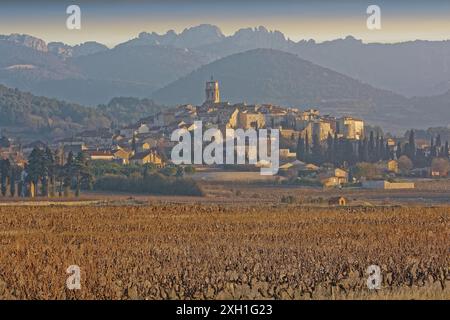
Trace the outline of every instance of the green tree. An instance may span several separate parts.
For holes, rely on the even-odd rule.
[[[355,178],[360,179],[364,177],[369,180],[376,178],[379,174],[377,167],[374,164],[366,162],[360,162],[362,163],[357,163],[352,171]]]
[[[9,159],[2,159],[0,163],[0,172],[1,178],[0,176],[1,184],[1,193],[4,197],[6,195],[8,183],[8,177],[9,179],[11,165]]]
[[[415,158],[416,148],[415,139],[415,135],[414,130],[411,130],[409,136],[408,143],[407,154],[406,154],[410,160],[414,162]]]
[[[45,173],[44,162],[44,153],[41,149],[37,148],[34,148],[31,153],[28,159],[28,165],[27,169],[28,175],[28,180],[35,185],[35,190],[37,190],[39,183],[40,182]]]
[[[444,158],[447,158],[448,159],[450,155],[449,154],[449,143],[450,142],[446,141],[444,149]]]
[[[71,185],[73,175],[74,171],[74,158],[73,153],[71,150],[68,154],[66,163],[62,167],[60,173],[63,180],[63,190],[64,197],[68,197]]]
[[[10,193],[11,197],[14,197],[16,193],[16,178],[17,170],[15,166],[11,166],[10,175],[10,180],[9,178],[10,184]]]
[[[439,176],[444,177],[442,176],[447,176],[450,170],[450,163],[448,159],[442,158],[436,158],[432,160],[431,169],[435,172],[439,172]]]
[[[301,161],[305,161],[305,140],[300,136],[299,136],[297,144],[296,154],[296,158]]]
[[[84,152],[79,152],[74,160],[73,165],[73,171],[76,182],[75,191],[76,198],[80,195],[80,191],[83,181],[87,188],[91,181],[91,175],[87,159]]]
[[[398,165],[399,169],[402,174],[408,174],[413,167],[413,163],[409,157],[405,155],[402,155],[398,160]]]
[[[331,133],[329,133],[327,139],[327,146],[326,157],[326,161],[330,163],[334,163],[334,152],[335,154],[334,146],[334,142]]]
[[[311,153],[311,158],[313,163],[318,165],[322,164],[323,160],[323,152],[319,136],[316,134],[314,134],[313,137],[313,143]]]
[[[304,157],[303,161],[305,162],[309,162],[310,160],[310,147],[309,136],[308,131],[306,131],[305,136],[305,148]]]
[[[344,166],[351,165],[355,164],[357,162],[357,158],[354,151],[353,146],[351,141],[347,139],[346,138],[343,142],[342,149],[343,147],[343,158],[345,163],[343,163]]]
[[[375,157],[376,158],[375,154],[376,148],[374,134],[373,130],[372,132],[371,130],[370,135],[368,147],[368,160],[370,161],[374,161]]]
[[[403,154],[402,146],[400,142],[397,143],[396,154],[396,158],[399,159]]]
[[[45,193],[48,197],[49,193],[52,198],[55,194],[55,157],[53,153],[50,148],[46,147],[44,154],[44,175],[45,182],[42,184],[45,185]]]

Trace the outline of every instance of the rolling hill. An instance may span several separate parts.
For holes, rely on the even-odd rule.
[[[378,89],[326,68],[321,67],[292,54],[270,49],[256,49],[241,53],[235,54],[206,65],[165,87],[157,91],[152,97],[157,101],[165,104],[186,103],[202,104],[204,97],[204,82],[212,76],[220,81],[221,91],[223,99],[232,102],[261,103],[269,103],[302,108],[318,107],[324,113],[354,115],[375,121],[388,119],[392,122],[399,121],[401,113],[405,112],[409,101],[405,97],[388,91]]]
[[[136,121],[144,116],[150,115],[162,108],[150,100],[125,97],[114,98],[108,104],[90,107],[55,99],[35,95],[0,85],[0,128],[10,132],[14,132],[16,136],[20,136],[27,140],[42,137],[51,140],[71,135],[78,131],[89,129],[94,129],[106,127],[127,125]]]

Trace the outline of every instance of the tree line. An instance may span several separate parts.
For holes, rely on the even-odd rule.
[[[48,147],[43,149],[34,147],[28,158],[27,164],[23,167],[16,165],[8,159],[0,160],[1,195],[6,196],[33,197],[37,196],[48,197],[68,197],[72,189],[78,198],[82,190],[97,189],[95,190],[159,194],[194,195],[204,195],[201,188],[194,180],[184,178],[196,170],[190,166],[166,166],[160,169],[150,164],[141,166],[135,165],[124,165],[102,161],[90,161],[82,151],[75,155],[70,151],[65,160],[63,152],[53,151]]]
[[[325,141],[321,142],[319,136],[315,134],[311,138],[307,131],[304,137],[299,137],[297,144],[297,159],[301,161],[321,165],[325,163],[331,163],[338,167],[343,167],[352,166],[359,162],[365,162],[374,163],[384,160],[399,159],[403,156],[409,157],[415,167],[426,167],[431,165],[433,159],[438,158],[449,159],[449,144],[447,140],[444,144],[438,134],[436,138],[431,138],[430,148],[428,152],[423,149],[417,148],[413,129],[409,133],[408,141],[404,143],[398,142],[395,152],[386,139],[377,132],[376,137],[372,130],[369,136],[356,142],[344,138],[340,138],[336,133],[333,137],[330,133]]]
[[[312,163],[319,165],[326,163],[330,163],[340,167],[344,167],[353,165],[359,162],[376,162],[382,160],[389,160],[395,158],[392,151],[384,137],[378,134],[375,138],[373,130],[370,135],[369,139],[358,140],[356,143],[349,139],[338,137],[337,133],[334,136],[329,133],[327,139],[322,143],[318,135],[314,134],[311,141],[307,131],[304,137],[299,137],[297,144],[297,159],[304,162]]]
[[[34,148],[30,154],[28,159],[28,163],[23,167],[11,163],[9,159],[4,159],[0,160],[1,195],[6,196],[9,188],[9,196],[32,197],[40,195],[44,197],[63,196],[68,196],[71,189],[75,190],[75,195],[79,197],[82,187],[90,188],[92,184],[92,176],[90,172],[88,160],[83,152],[79,152],[76,156],[71,152],[68,153],[67,159],[64,160],[58,152],[54,152],[48,147],[44,149]]]

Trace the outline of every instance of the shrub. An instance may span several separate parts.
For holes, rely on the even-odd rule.
[[[412,161],[406,156],[404,155],[400,157],[398,161],[398,165],[399,169],[402,174],[409,174],[410,170],[413,168],[413,164]]]
[[[365,162],[361,162],[361,163],[356,164],[354,169],[353,172],[354,177],[358,179],[359,180],[363,177],[367,178],[368,180],[372,180],[378,177],[380,173],[375,164]]]
[[[449,171],[450,171],[450,163],[448,159],[440,158],[434,158],[432,161],[431,167],[432,171],[439,172],[439,175],[442,176],[447,176]]]

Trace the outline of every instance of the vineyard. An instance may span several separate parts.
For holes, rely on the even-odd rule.
[[[292,205],[252,206],[236,206],[197,204],[156,204],[139,206],[104,206],[0,207],[0,298],[37,299],[282,299],[432,299],[450,299],[450,241],[449,208],[394,207],[311,208]],[[81,290],[71,290],[66,287],[67,269],[71,265],[78,265],[81,271]],[[369,290],[367,284],[367,268],[371,265],[380,266],[382,278],[380,290]]]

